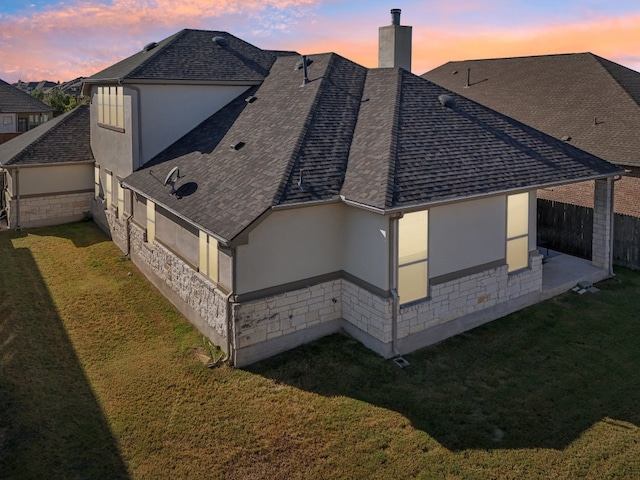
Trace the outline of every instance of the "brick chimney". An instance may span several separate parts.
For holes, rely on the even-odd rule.
[[[401,9],[391,9],[391,14],[392,22],[390,26],[379,27],[379,59],[378,68],[393,67],[401,67],[411,72],[412,27],[400,25]]]

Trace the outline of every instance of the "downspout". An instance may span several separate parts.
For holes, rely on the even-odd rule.
[[[397,292],[398,284],[398,221],[402,216],[402,214],[390,217],[389,228],[389,284],[392,301],[392,352],[395,357],[399,357],[401,354],[398,349],[397,345],[399,308],[399,297]]]
[[[19,177],[19,173],[20,169],[18,166],[16,169],[16,229],[20,229],[20,198]]]

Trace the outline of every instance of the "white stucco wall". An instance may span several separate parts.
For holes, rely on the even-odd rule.
[[[19,179],[19,193],[21,196],[45,194],[76,192],[87,190],[93,190],[93,183],[94,167],[92,163],[86,163],[82,164],[61,164],[49,166],[20,168]]]
[[[429,210],[429,277],[432,278],[460,271],[493,262],[505,258],[506,224],[506,196],[498,196],[488,198],[436,207]]]
[[[140,85],[141,103],[142,147],[143,162],[146,162],[187,133],[243,92],[247,90],[249,86],[197,85]]]
[[[136,166],[134,160],[136,153],[133,140],[137,135],[133,118],[132,106],[136,103],[136,92],[128,88],[124,88],[124,132],[98,125],[97,87],[93,86],[91,90],[90,123],[91,146],[96,162],[101,168],[101,182],[105,181],[104,168],[108,169],[114,175],[123,178],[132,173]]]
[[[236,252],[236,293],[241,294],[251,292],[337,271],[342,269],[343,224],[344,210],[339,203],[319,206],[275,211],[250,233],[248,244],[239,246]]]
[[[388,227],[389,221],[388,217],[361,209],[345,206],[344,223],[343,270],[373,285],[385,290],[389,289],[389,262]]]

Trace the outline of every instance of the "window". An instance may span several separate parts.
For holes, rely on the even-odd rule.
[[[529,193],[520,193],[522,194],[511,195],[507,197],[507,228],[506,251],[506,258],[509,272],[516,271],[527,267],[529,259],[528,239],[529,219]]]
[[[218,282],[218,243],[216,239],[208,235],[205,232],[199,231],[199,271],[216,282]]]
[[[147,221],[147,242],[154,243],[156,230],[155,225],[156,216],[155,215],[155,203],[148,199],[147,204],[147,213],[146,217]]]
[[[125,191],[121,184],[121,180],[117,178],[117,197],[118,217],[120,218],[124,218],[125,198]]]
[[[100,198],[100,169],[99,165],[96,164],[94,167],[94,197],[96,198]]]
[[[13,117],[11,116],[3,116],[3,124],[6,125],[12,125],[13,123]]]
[[[105,188],[106,192],[106,207],[109,208],[112,204],[112,176],[111,172],[107,171],[106,172]]]
[[[124,104],[123,87],[110,86],[112,87],[98,87],[97,97],[98,113],[98,124],[124,129]]]
[[[405,304],[428,296],[428,211],[422,211],[405,214],[399,221],[398,234],[398,293],[401,303]]]

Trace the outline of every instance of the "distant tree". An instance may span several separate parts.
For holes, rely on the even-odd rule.
[[[83,99],[78,97],[60,92],[56,87],[50,93],[46,94],[40,90],[35,90],[30,94],[34,97],[42,101],[52,108],[54,117],[74,109],[77,106],[83,103]]]

